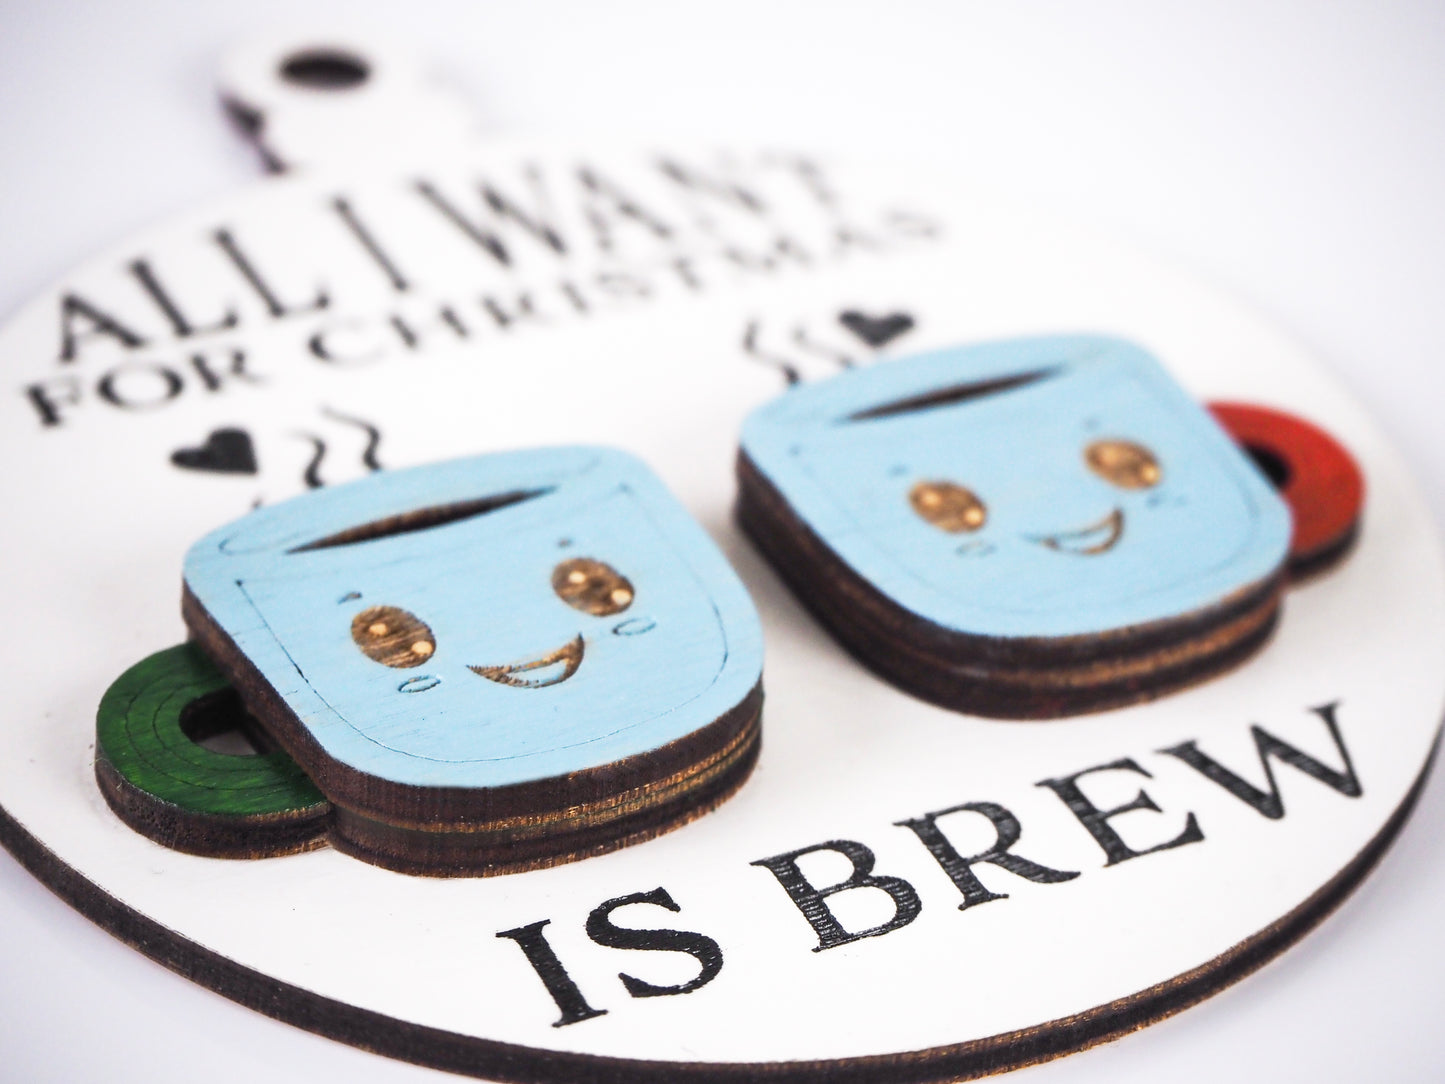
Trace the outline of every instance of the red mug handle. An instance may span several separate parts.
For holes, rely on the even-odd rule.
[[[1363,477],[1353,457],[1339,442],[1320,428],[1292,414],[1248,404],[1215,401],[1207,406],[1217,421],[1245,449],[1275,485],[1290,508],[1294,520],[1289,559],[1290,575],[1296,579],[1330,569],[1348,553],[1359,533],[1364,494]]]

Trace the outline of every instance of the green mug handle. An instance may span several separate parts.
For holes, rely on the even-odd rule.
[[[312,849],[324,844],[330,805],[314,783],[284,751],[277,749],[249,755],[233,755],[208,748],[197,740],[230,728],[246,718],[238,696],[212,662],[194,644],[186,643],[157,652],[128,669],[106,691],[97,710],[96,776],[107,803],[126,824],[146,837],[173,849],[214,857],[260,858]]]

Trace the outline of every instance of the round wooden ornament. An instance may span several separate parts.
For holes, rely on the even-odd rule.
[[[0,332],[0,352],[22,381],[4,407],[4,450],[33,466],[4,480],[14,519],[3,585],[29,637],[6,644],[9,672],[53,676],[11,683],[12,754],[0,766],[4,843],[81,911],[195,979],[256,1008],[369,1050],[503,1080],[947,1080],[1011,1068],[1117,1036],[1213,994],[1302,936],[1363,877],[1408,814],[1434,745],[1445,686],[1435,666],[1445,642],[1439,545],[1413,483],[1378,431],[1304,353],[1228,301],[1121,247],[973,192],[954,179],[797,154],[478,145],[458,109],[409,77],[410,66],[374,43],[266,43],[238,54],[225,84],[232,109],[285,173],[101,255],[24,308]],[[180,639],[176,573],[191,542],[253,506],[377,471],[503,449],[578,442],[622,447],[646,461],[720,545],[758,604],[767,651],[768,725],[757,773],[728,804],[678,831],[605,856],[504,877],[440,881],[408,877],[323,849],[250,862],[188,855],[159,846],[117,819],[94,782],[92,733],[105,689],[139,659]],[[1056,721],[1005,724],[937,708],[894,689],[854,663],[810,618],[733,526],[733,462],[743,418],[796,383],[953,344],[1078,332],[1110,334],[1144,345],[1195,398],[1282,407],[1333,434],[1369,482],[1356,549],[1333,571],[1291,589],[1273,639],[1236,670],[1153,702]],[[56,642],[72,646],[64,672],[46,663]]]

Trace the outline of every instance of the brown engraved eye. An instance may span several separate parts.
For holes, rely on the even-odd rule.
[[[595,616],[606,616],[622,612],[630,606],[635,594],[632,584],[608,564],[591,558],[576,558],[559,563],[552,573],[552,587],[559,597],[573,608]]]
[[[978,530],[985,524],[987,517],[986,505],[970,490],[949,481],[918,481],[908,494],[911,506],[920,517],[937,528],[950,533],[960,533]]]
[[[427,625],[408,611],[392,606],[378,606],[364,610],[352,619],[351,635],[354,642],[367,657],[386,666],[397,668],[408,668],[419,666],[432,656],[436,647],[434,636]]]
[[[1162,477],[1162,471],[1158,461],[1150,449],[1134,442],[1117,439],[1102,439],[1090,443],[1085,450],[1085,459],[1088,466],[1095,474],[1114,485],[1126,489],[1146,489],[1158,484]]]

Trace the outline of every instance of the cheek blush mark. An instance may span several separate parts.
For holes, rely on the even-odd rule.
[[[612,631],[615,635],[624,636],[634,636],[643,634],[650,631],[656,627],[656,621],[648,617],[635,617],[624,621],[613,627]]]

